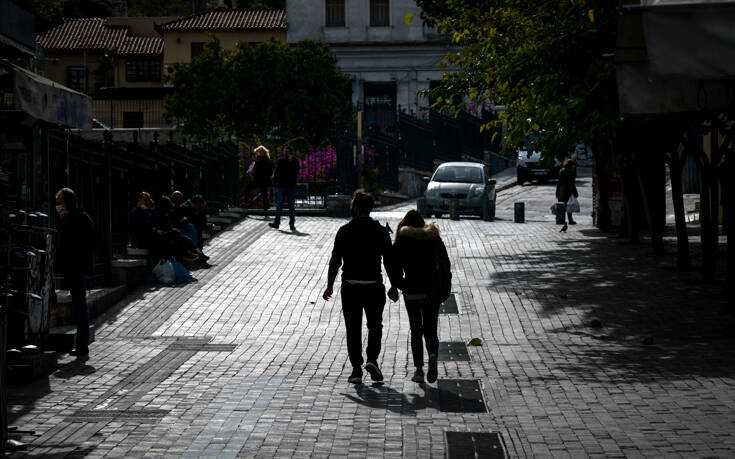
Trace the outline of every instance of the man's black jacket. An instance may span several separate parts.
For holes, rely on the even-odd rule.
[[[382,282],[381,265],[381,256],[392,285],[397,286],[401,278],[401,268],[396,262],[389,234],[378,222],[369,217],[355,217],[348,223],[342,226],[337,233],[329,265],[329,277],[336,276],[341,264],[343,272],[342,276],[343,280],[374,281]]]
[[[71,210],[67,216],[59,219],[58,230],[58,245],[56,253],[56,264],[60,273],[90,273],[93,269],[94,239],[94,225],[90,216],[78,208]]]
[[[275,185],[278,187],[283,187],[292,188],[296,186],[298,173],[300,168],[299,160],[294,156],[290,161],[287,157],[283,157],[278,160],[275,172]]]

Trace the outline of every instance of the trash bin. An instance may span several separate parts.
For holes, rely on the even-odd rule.
[[[563,225],[565,222],[566,207],[566,203],[562,202],[558,202],[556,205],[555,209],[556,215],[556,224]]]
[[[514,222],[517,223],[525,223],[525,203],[523,202],[517,202],[515,203],[514,204]]]
[[[454,199],[450,201],[450,219],[453,220],[460,220],[459,216],[458,201]]]

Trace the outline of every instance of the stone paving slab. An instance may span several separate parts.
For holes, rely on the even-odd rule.
[[[724,321],[714,287],[686,282],[692,275],[664,269],[674,258],[648,256],[647,251],[604,235],[581,223],[564,234],[544,220],[515,225],[508,211],[493,223],[472,219],[438,221],[453,262],[455,295],[460,313],[440,315],[440,341],[465,343],[476,336],[484,345],[469,347],[470,361],[446,361],[439,364],[441,379],[478,380],[487,413],[442,412],[437,385],[413,384],[407,319],[402,302],[386,304],[381,365],[387,381],[381,385],[350,386],[345,380],[349,372],[339,295],[329,303],[321,299],[334,233],[345,220],[314,217],[298,218],[298,233],[268,229],[261,217],[246,218],[209,242],[212,268],[196,271],[197,283],[177,287],[143,286],[95,322],[99,329],[87,363],[66,359],[50,378],[10,388],[10,424],[37,433],[21,437],[31,447],[19,456],[156,457],[446,457],[445,432],[499,432],[510,457],[732,457],[735,453],[735,350],[732,339],[721,334]],[[394,229],[406,206],[375,214]],[[592,318],[600,319],[603,328],[589,327]],[[508,197],[499,209],[513,206]],[[641,344],[651,336],[653,345]]]

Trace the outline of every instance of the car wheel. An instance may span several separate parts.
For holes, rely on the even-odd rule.
[[[435,213],[433,214],[435,218],[440,219],[441,219],[442,215],[441,213]]]

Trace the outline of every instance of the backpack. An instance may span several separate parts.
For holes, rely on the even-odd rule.
[[[444,258],[438,244],[434,251],[434,269],[432,283],[434,287],[434,297],[440,304],[447,300],[451,292],[451,283],[452,279],[451,266],[448,257]]]

